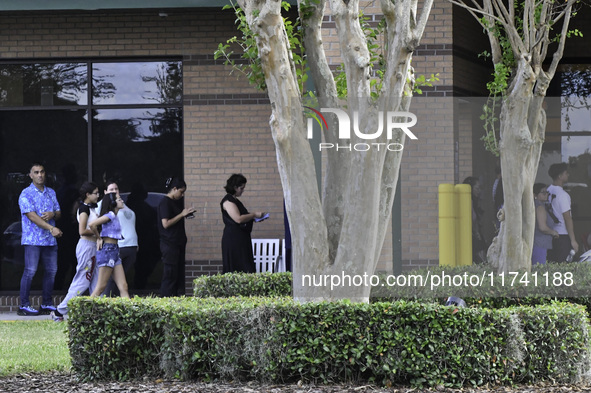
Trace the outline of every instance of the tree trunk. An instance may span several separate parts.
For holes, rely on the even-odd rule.
[[[328,151],[328,161],[322,203],[317,188],[316,176],[303,116],[303,106],[281,13],[280,3],[263,0],[237,0],[244,11],[247,21],[255,36],[272,108],[270,124],[276,147],[278,164],[292,237],[294,298],[301,301],[316,300],[350,299],[356,302],[368,302],[371,288],[369,277],[374,274],[389,222],[402,153],[373,148],[368,151],[336,150]],[[410,102],[413,78],[409,71],[412,53],[422,35],[433,1],[427,0],[417,21],[415,1],[382,4],[388,24],[388,62],[384,75],[383,90],[378,102],[371,99],[369,51],[359,21],[358,1],[331,1],[331,10],[336,22],[342,56],[347,74],[348,101],[346,107],[338,102],[334,80],[323,51],[320,33],[325,0],[307,4],[303,26],[309,64],[317,89],[316,94],[321,107],[346,110],[352,123],[358,122],[360,133],[373,134],[378,130],[378,112],[406,111]],[[351,131],[351,139],[338,139],[339,122],[327,115],[329,126],[324,139],[329,142],[354,146],[357,142],[404,143],[404,132],[394,129],[393,140],[386,140],[386,132],[370,141],[361,138]],[[358,120],[353,116],[354,110],[360,114]]]
[[[501,131],[500,146],[501,168],[504,196],[503,217],[499,233],[488,250],[488,259],[499,273],[504,272],[531,271],[531,256],[535,225],[535,211],[533,193],[533,186],[537,172],[545,128],[545,112],[542,106],[543,97],[535,97],[532,91],[537,78],[527,61],[522,59],[518,65],[517,74],[503,102],[501,110]]]

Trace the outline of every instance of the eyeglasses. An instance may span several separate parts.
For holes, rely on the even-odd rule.
[[[540,191],[540,194],[548,194],[550,193],[546,190],[542,190],[544,191]]]
[[[94,192],[90,194],[92,195],[100,195],[100,192],[96,191],[98,192]]]

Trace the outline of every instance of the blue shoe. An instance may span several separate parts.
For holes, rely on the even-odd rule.
[[[52,305],[41,305],[39,312],[40,315],[50,315],[52,311],[53,312],[57,311],[56,307],[55,307]]]
[[[17,310],[17,315],[28,316],[35,316],[39,315],[39,311],[29,305],[30,306],[20,306],[18,312]]]

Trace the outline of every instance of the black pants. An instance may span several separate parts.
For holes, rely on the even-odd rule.
[[[160,292],[162,297],[185,296],[185,252],[186,244],[178,245],[174,245],[163,242],[160,242],[160,247],[162,255],[163,267],[163,272]]]
[[[561,262],[565,262],[567,257],[572,249],[571,243],[569,235],[561,235],[557,238],[554,238],[552,242],[552,249],[548,250],[548,254],[547,257],[548,261]]]

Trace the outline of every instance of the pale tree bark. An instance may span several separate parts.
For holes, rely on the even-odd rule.
[[[469,2],[449,0],[453,3],[467,9],[488,31],[493,63],[497,66],[502,63],[503,50],[498,34],[488,28],[495,22],[500,23],[508,39],[515,60],[508,87],[503,95],[500,120],[500,140],[499,147],[504,198],[501,227],[487,254],[488,259],[499,272],[530,271],[535,223],[535,212],[533,196],[533,185],[537,172],[546,126],[546,120],[543,102],[550,82],[562,57],[574,0],[562,2],[525,0],[518,3],[514,0],[484,0],[481,5],[474,1]],[[542,64],[548,55],[548,50],[551,43],[551,25],[554,30],[558,43],[549,66],[544,71]],[[517,12],[519,3],[523,3],[523,11]]]
[[[347,285],[341,282],[333,287],[335,277],[366,277],[374,273],[390,219],[402,153],[383,148],[366,151],[329,150],[321,197],[319,193],[303,115],[304,110],[280,10],[280,1],[252,0],[238,0],[239,6],[244,10],[249,26],[255,34],[272,107],[270,126],[276,146],[277,158],[292,235],[294,284],[294,296],[298,301],[347,298],[356,301],[368,301],[371,287],[367,285]],[[378,130],[378,111],[408,111],[413,80],[410,64],[413,51],[419,43],[432,5],[432,0],[423,1],[420,11],[416,0],[382,1],[382,8],[387,21],[385,40],[387,64],[380,98],[376,101],[370,98],[371,63],[365,37],[360,24],[358,0],[330,0],[330,9],[336,24],[347,81],[348,99],[343,103],[337,99],[335,81],[327,62],[322,43],[321,26],[326,6],[325,0],[298,3],[303,25],[305,49],[320,108],[344,109],[353,123],[355,110],[359,115],[359,130],[369,135]],[[351,140],[338,140],[338,124],[334,116],[326,116],[330,126],[324,135],[326,142],[337,144],[366,142],[351,132]],[[392,140],[386,140],[386,132],[371,143],[404,143],[404,132],[395,129]],[[313,275],[327,285],[302,285],[302,275]]]

